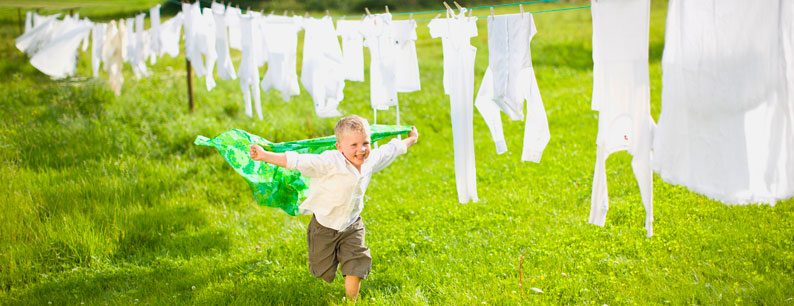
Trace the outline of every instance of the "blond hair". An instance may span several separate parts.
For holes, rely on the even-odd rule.
[[[369,137],[370,135],[370,129],[367,120],[359,116],[355,115],[351,115],[344,117],[338,121],[335,127],[335,135],[338,142],[344,133],[351,132],[356,132],[363,133]]]

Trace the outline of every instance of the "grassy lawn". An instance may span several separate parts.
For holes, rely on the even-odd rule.
[[[361,286],[361,305],[439,304],[443,305],[596,304],[794,304],[794,200],[781,201],[774,206],[727,206],[654,177],[655,236],[646,239],[640,194],[626,152],[613,154],[606,164],[611,206],[605,228],[587,224],[596,148],[597,113],[590,110],[592,75],[590,10],[582,9],[534,15],[539,32],[532,42],[533,60],[553,136],[539,164],[520,162],[524,123],[503,120],[509,152],[497,156],[488,129],[475,109],[474,121],[479,203],[457,204],[448,98],[443,94],[441,40],[430,38],[425,22],[419,23],[417,45],[422,84],[421,92],[400,94],[402,122],[416,125],[421,135],[417,145],[371,181],[363,214],[373,259],[372,274]],[[310,216],[292,217],[276,209],[256,205],[247,185],[213,149],[192,145],[196,135],[212,136],[237,127],[277,142],[331,135],[336,118],[318,119],[307,92],[285,103],[276,91],[263,95],[264,121],[245,117],[238,82],[217,80],[217,88],[207,93],[203,79],[194,79],[196,111],[188,113],[184,53],[177,58],[164,57],[151,67],[152,76],[137,80],[126,65],[122,96],[114,97],[104,75],[91,79],[89,52],[81,53],[77,77],[55,82],[36,70],[12,42],[19,33],[16,9],[0,8],[0,217],[0,305],[126,304],[343,304],[343,280],[327,284],[309,274],[306,258],[306,227]],[[653,1],[650,34],[652,113],[657,119],[661,105],[661,70],[666,2]],[[340,112],[372,118],[368,95],[370,83],[348,82]],[[137,1],[130,5],[89,9],[80,14],[98,20],[133,14],[152,5],[153,1]],[[486,20],[479,20],[479,36],[471,39],[477,50],[475,91],[488,63]],[[585,2],[525,5],[527,12],[587,5]],[[378,113],[380,123],[394,123],[394,111]],[[518,7],[503,7],[497,13],[517,13]],[[241,53],[233,52],[235,66]]]

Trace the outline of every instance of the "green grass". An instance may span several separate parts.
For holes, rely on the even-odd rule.
[[[361,305],[441,304],[476,305],[561,304],[791,304],[794,296],[794,200],[781,201],[774,206],[728,206],[654,178],[655,236],[645,238],[644,211],[626,152],[612,155],[607,164],[611,208],[604,228],[588,224],[598,114],[590,110],[592,76],[590,11],[585,9],[535,15],[539,32],[532,43],[533,60],[553,135],[540,164],[520,162],[524,123],[504,120],[509,152],[497,156],[487,128],[475,110],[475,142],[480,203],[458,204],[455,187],[448,97],[443,94],[441,41],[429,38],[424,22],[418,28],[422,91],[400,95],[403,123],[415,124],[421,134],[419,143],[371,181],[363,214],[374,267],[361,289]],[[55,82],[35,70],[11,42],[18,34],[15,10],[3,9],[0,30],[0,215],[0,305],[63,304],[343,304],[343,283],[339,279],[330,285],[312,277],[307,268],[305,230],[309,216],[292,217],[276,209],[257,206],[246,184],[213,149],[191,145],[196,135],[214,136],[230,128],[241,128],[276,142],[330,135],[336,119],[317,119],[306,92],[286,103],[274,92],[263,96],[264,121],[245,117],[237,81],[220,81],[214,91],[206,92],[203,79],[195,79],[196,112],[187,112],[184,57],[159,59],[151,77],[136,80],[126,65],[122,97],[113,97],[104,74],[97,80],[90,78],[90,55],[81,53],[77,78]],[[661,69],[666,3],[653,1],[650,34],[652,113],[656,119],[660,110]],[[348,82],[340,111],[370,118],[367,83]],[[476,88],[487,65],[487,28],[481,19],[477,38]],[[524,6],[526,10],[552,9],[586,4],[574,3]],[[380,122],[394,122],[394,112],[379,113]],[[118,15],[109,8],[92,19]],[[497,13],[516,12],[516,7],[500,8]],[[241,55],[233,53],[235,65]]]

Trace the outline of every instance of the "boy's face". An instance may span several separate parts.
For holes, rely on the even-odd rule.
[[[365,133],[353,131],[347,131],[342,134],[340,139],[337,139],[336,147],[345,157],[349,161],[357,168],[361,166],[370,153],[370,144],[371,140],[369,136]]]

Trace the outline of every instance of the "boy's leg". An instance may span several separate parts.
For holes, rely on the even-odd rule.
[[[360,287],[361,278],[357,276],[347,275],[345,278],[345,287],[347,299],[352,302],[356,302]]]
[[[371,269],[371,258],[370,251],[365,245],[365,227],[359,216],[359,219],[343,231],[339,246],[338,259],[341,265],[340,269],[345,278],[345,286],[347,298],[354,302],[358,295],[360,287],[361,279],[366,279]]]

